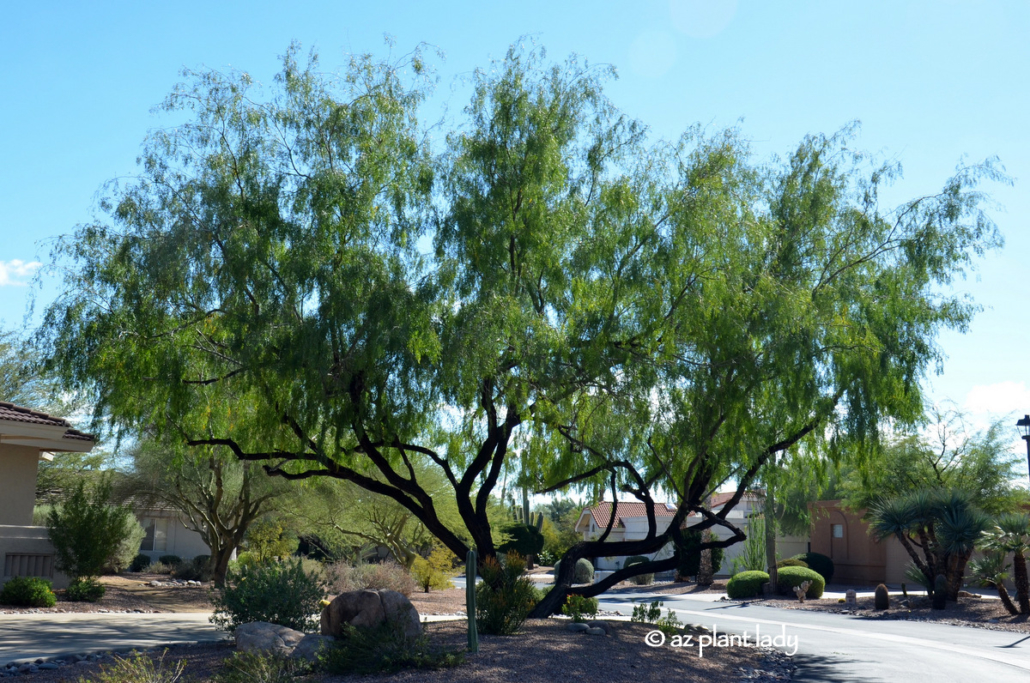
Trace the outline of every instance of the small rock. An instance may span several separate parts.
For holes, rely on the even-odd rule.
[[[44,663],[40,663],[38,668],[41,670],[54,670],[59,668],[58,664],[51,662]]]
[[[296,646],[290,656],[293,659],[303,659],[312,662],[316,662],[320,651],[324,648],[329,646],[336,640],[330,636],[324,636],[316,634],[306,634]]]
[[[612,626],[607,622],[594,620],[587,622],[587,626],[591,628],[599,628],[603,629],[606,635],[610,634],[612,630]]]
[[[566,627],[566,630],[574,632],[583,632],[587,631],[590,627],[585,623],[578,622],[569,623]]]
[[[304,633],[280,625],[263,622],[253,622],[239,626],[235,632],[237,648],[241,651],[251,652],[256,651],[266,651],[277,652],[285,655],[290,653],[301,641],[304,637]]]
[[[588,627],[585,632],[588,635],[607,635],[606,629],[602,628],[592,627]]]

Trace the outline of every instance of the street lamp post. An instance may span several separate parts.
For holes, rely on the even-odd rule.
[[[1028,467],[1030,467],[1030,415],[1024,415],[1024,417],[1017,421],[1017,426],[1020,430],[1022,439],[1027,443],[1027,447]]]

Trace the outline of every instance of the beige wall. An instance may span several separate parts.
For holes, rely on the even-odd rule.
[[[145,528],[147,519],[164,519],[166,527],[165,549],[149,551],[141,549],[141,553],[155,560],[164,555],[175,555],[183,559],[191,559],[198,555],[207,555],[211,552],[200,534],[184,525],[182,515],[176,511],[166,510],[153,510],[141,509],[136,511],[136,515],[140,523]]]
[[[55,589],[67,588],[69,578],[54,568],[54,550],[45,527],[23,526],[0,526],[0,585],[17,575],[36,576],[51,579]]]
[[[34,447],[0,444],[0,499],[0,525],[23,526],[31,525],[35,496],[39,449]]]

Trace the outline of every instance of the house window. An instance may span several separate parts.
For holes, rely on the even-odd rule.
[[[165,518],[141,518],[140,523],[145,531],[145,536],[141,544],[140,551],[167,551],[167,538],[168,520]]]
[[[832,524],[832,534],[833,538],[844,538],[844,530],[842,524]]]

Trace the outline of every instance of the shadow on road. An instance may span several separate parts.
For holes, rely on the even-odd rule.
[[[867,676],[861,674],[863,668],[863,663],[854,658],[842,655],[838,656],[818,656],[798,653],[791,658],[798,667],[792,681],[808,683],[856,683],[882,680],[871,675]]]

